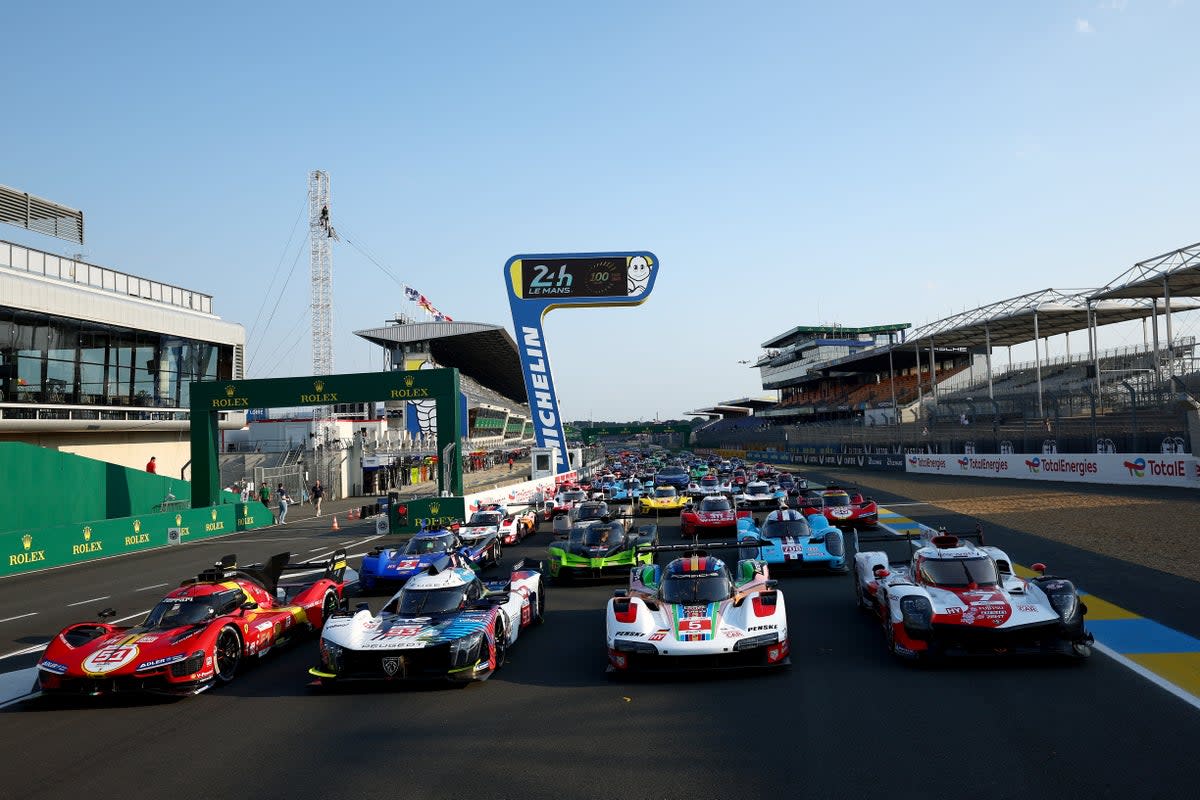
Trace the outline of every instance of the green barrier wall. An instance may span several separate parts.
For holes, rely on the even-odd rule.
[[[389,508],[389,532],[395,534],[412,534],[419,530],[423,521],[428,524],[439,523],[446,526],[464,519],[465,513],[464,497],[435,497],[403,500]],[[400,525],[398,511],[399,507],[407,507],[408,525]]]
[[[167,546],[169,528],[179,528],[181,543],[263,527],[273,523],[272,513],[258,501],[161,513],[154,513],[116,519],[104,519],[87,522],[0,533],[0,576],[9,575]]]
[[[171,494],[190,505],[191,484],[182,480],[148,473],[97,460],[18,442],[0,442],[0,475],[4,476],[5,485],[0,500],[0,532],[23,532],[55,526],[96,526],[91,520],[108,520],[150,514]]]

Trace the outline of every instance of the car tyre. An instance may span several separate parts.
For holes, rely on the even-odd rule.
[[[503,623],[498,621],[493,629],[494,647],[494,657],[495,665],[493,672],[498,671],[506,661],[507,644],[505,628]]]
[[[326,594],[323,602],[322,609],[321,626],[323,627],[326,621],[335,613],[339,610],[341,604],[335,591],[330,590]]]
[[[543,582],[539,581],[536,587],[534,601],[535,607],[533,623],[539,625],[544,624],[545,600],[545,586]]]
[[[241,637],[235,627],[228,624],[219,631],[213,653],[213,663],[215,678],[219,684],[228,684],[233,680],[241,663],[243,648]]]

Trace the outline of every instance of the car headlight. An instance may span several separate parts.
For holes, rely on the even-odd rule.
[[[737,651],[766,647],[779,641],[779,635],[777,631],[769,633],[741,639],[734,644],[734,650]]]
[[[450,649],[451,655],[451,666],[455,667],[468,666],[475,663],[479,658],[480,650],[485,638],[484,632],[480,631],[452,642]]]
[[[1077,595],[1073,592],[1049,594],[1048,598],[1051,604],[1054,609],[1064,621],[1069,620],[1074,617],[1078,609],[1078,600]]]
[[[844,542],[841,534],[836,531],[828,531],[825,536],[825,546],[828,553],[833,556],[843,556],[845,552],[844,547]]]
[[[613,649],[621,652],[628,652],[655,655],[658,653],[656,646],[649,642],[635,641],[623,638],[617,638],[614,643]]]
[[[918,630],[931,630],[932,608],[930,601],[925,597],[910,595],[901,599],[900,606],[903,621],[907,628]]]
[[[336,673],[340,672],[343,664],[343,657],[344,647],[323,638],[320,641],[320,653],[323,666],[331,672]]]

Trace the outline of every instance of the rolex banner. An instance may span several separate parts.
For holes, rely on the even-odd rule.
[[[129,553],[168,545],[168,529],[179,528],[181,543],[271,525],[274,519],[262,504],[255,502],[174,511],[11,532],[0,534],[0,576],[32,571]],[[197,571],[205,565],[198,563]]]
[[[391,534],[411,534],[434,525],[440,525],[448,529],[453,523],[464,521],[464,501],[462,497],[434,497],[403,500],[390,506],[388,516]]]

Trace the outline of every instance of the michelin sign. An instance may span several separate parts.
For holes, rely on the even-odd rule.
[[[651,294],[660,266],[657,256],[645,251],[609,253],[543,254],[516,255],[509,259],[504,269],[515,333],[538,446],[557,448],[558,456],[555,472],[562,473],[571,469],[565,460],[566,444],[541,321],[550,309],[565,307],[630,306],[641,304]]]

